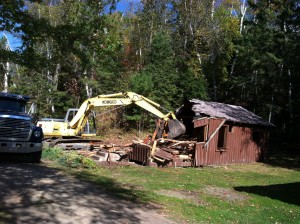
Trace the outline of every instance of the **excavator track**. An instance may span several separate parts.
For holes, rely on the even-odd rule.
[[[48,147],[57,147],[61,148],[65,150],[92,150],[96,147],[100,147],[99,146],[102,142],[101,140],[97,139],[89,139],[73,138],[69,138],[67,139],[63,139],[47,140],[44,142],[50,146]]]

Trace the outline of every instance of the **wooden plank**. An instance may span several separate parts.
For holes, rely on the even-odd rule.
[[[153,158],[161,162],[165,162],[165,160],[164,159],[160,159],[160,158],[154,156]]]
[[[169,152],[176,155],[177,154],[179,154],[179,151],[174,149],[168,148],[160,148],[163,149],[165,151]]]
[[[156,150],[157,141],[155,140],[152,147],[151,152],[151,156],[153,156]]]
[[[160,150],[156,152],[154,156],[157,157],[164,158],[162,159],[168,160],[169,160],[169,161],[173,159],[174,156],[170,153],[167,152],[163,150]]]
[[[215,130],[204,145],[203,148],[205,148],[214,136],[220,129],[226,121],[226,120],[225,118]]]

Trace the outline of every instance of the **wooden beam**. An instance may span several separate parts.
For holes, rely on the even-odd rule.
[[[209,138],[205,144],[204,143],[203,148],[205,148],[214,136],[220,129],[226,121],[226,119],[224,119],[220,124]]]

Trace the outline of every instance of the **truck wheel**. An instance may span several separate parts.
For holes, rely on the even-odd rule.
[[[37,151],[39,152],[34,152],[30,154],[30,161],[28,162],[33,163],[39,163],[41,158],[42,152],[43,151]]]

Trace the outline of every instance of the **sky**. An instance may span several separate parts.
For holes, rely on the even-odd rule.
[[[7,33],[6,31],[4,36],[3,32],[0,32],[0,38],[4,37],[5,35],[7,36],[10,48],[14,51],[15,50],[20,47],[21,47],[22,43],[21,40],[15,37],[8,32]],[[136,3],[136,2],[140,2],[140,0],[120,0],[117,4],[117,11],[123,12],[127,10],[128,9],[131,2]]]
[[[3,37],[6,35],[8,39],[9,45],[11,49],[12,50],[14,51],[15,50],[19,47],[21,47],[22,43],[20,39],[14,37],[14,36],[7,32],[6,31],[4,36],[4,33],[2,32],[0,32],[0,38],[4,38]]]
[[[117,11],[121,11],[122,12],[126,11],[127,8],[128,10],[130,2],[138,2],[138,0],[130,0],[132,1],[128,0],[120,0],[120,1],[117,5]]]

